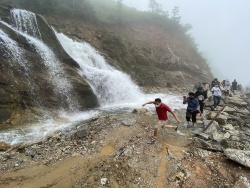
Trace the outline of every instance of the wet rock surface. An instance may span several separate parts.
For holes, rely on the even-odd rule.
[[[73,129],[55,133],[46,139],[39,142],[27,145],[23,144],[13,146],[6,152],[0,153],[0,167],[1,175],[0,179],[1,187],[26,187],[33,184],[37,187],[52,186],[59,187],[63,186],[70,187],[129,187],[133,188],[142,187],[152,188],[169,187],[248,187],[250,178],[249,163],[249,136],[247,135],[249,128],[247,118],[242,126],[238,126],[238,121],[228,124],[220,125],[215,120],[212,126],[204,133],[203,131],[210,121],[203,118],[198,117],[201,122],[191,129],[187,129],[185,125],[185,109],[176,110],[177,115],[182,121],[177,132],[170,129],[160,129],[157,141],[153,144],[149,143],[152,132],[153,125],[157,122],[157,118],[154,112],[148,109],[139,113],[118,113],[101,114],[87,121],[79,123]],[[169,124],[175,125],[175,121],[170,114]],[[128,121],[130,125],[125,125],[123,121]],[[154,115],[148,117],[147,111]],[[217,139],[215,134],[221,135]],[[237,111],[233,113],[237,116]]]

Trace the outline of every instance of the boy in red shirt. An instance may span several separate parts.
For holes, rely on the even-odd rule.
[[[167,125],[167,123],[168,117],[167,112],[169,112],[173,115],[177,122],[177,123],[181,123],[180,122],[175,113],[165,104],[160,101],[162,100],[158,98],[153,101],[146,103],[142,105],[143,107],[148,104],[154,104],[156,108],[156,110],[158,117],[159,121],[158,122],[154,127],[154,136],[152,141],[154,142],[157,136],[158,130],[158,129],[162,127],[163,128],[172,128],[176,130],[177,132],[178,126]]]

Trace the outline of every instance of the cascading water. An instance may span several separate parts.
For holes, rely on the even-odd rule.
[[[1,45],[0,49],[4,50],[3,57],[6,56],[10,57],[17,62],[20,66],[14,65],[10,63],[10,64],[12,67],[12,76],[13,74],[13,70],[16,69],[24,75],[23,77],[26,81],[30,87],[30,89],[29,93],[34,96],[35,96],[35,85],[30,72],[29,70],[29,66],[25,58],[25,56],[24,52],[22,48],[18,46],[18,43],[10,38],[4,31],[0,29],[0,45]],[[36,99],[34,102],[37,104],[41,103],[39,102],[41,101]],[[17,83],[19,81],[15,80],[13,80]]]
[[[38,28],[37,20],[36,19],[36,15],[33,13],[25,10],[17,9],[12,9],[10,13],[11,13],[11,17],[13,21],[15,24],[15,26],[18,30],[30,35],[36,38],[41,39],[41,34]]]
[[[37,22],[34,13],[31,12],[18,9],[15,9],[11,11],[11,12],[13,16],[12,17],[15,22],[17,26],[17,28],[13,28],[12,26],[5,22],[0,20],[0,22],[17,33],[18,34],[26,38],[26,39],[30,45],[34,47],[36,51],[40,56],[42,58],[43,62],[47,69],[49,74],[49,78],[47,78],[52,84],[54,86],[54,90],[57,95],[60,96],[66,100],[61,102],[64,103],[65,101],[68,105],[70,110],[75,110],[77,107],[77,105],[71,96],[72,85],[71,84],[64,75],[64,71],[60,64],[60,63],[48,46],[42,42],[42,41],[27,34],[30,29],[34,35],[36,33],[40,33],[40,32],[37,26]],[[26,20],[31,19],[30,23]],[[22,32],[25,31],[26,33]]]
[[[88,43],[84,42],[80,42],[74,41],[61,33],[56,33],[57,37],[65,50],[79,65],[82,68],[78,71],[83,77],[87,79],[88,82],[97,96],[101,105],[115,104],[120,103],[128,103],[136,101],[138,99],[142,98],[142,94],[139,89],[132,81],[130,77],[124,73],[115,69],[106,63],[105,59],[92,47]]]
[[[129,76],[122,72],[115,69],[109,65],[107,63],[103,57],[91,46],[88,43],[80,41],[75,41],[61,33],[57,33],[54,29],[54,31],[58,39],[65,50],[80,66],[79,74],[86,78],[88,82],[97,96],[102,107],[112,109],[113,107],[117,108],[132,108],[137,107],[146,102],[151,101],[159,97],[171,107],[180,109],[182,105],[180,98],[176,96],[161,94],[143,94]]]

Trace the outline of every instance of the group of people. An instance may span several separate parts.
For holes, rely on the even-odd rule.
[[[236,90],[238,90],[238,84],[236,80],[233,81],[232,84],[227,80],[223,80],[223,82],[219,82],[217,78],[215,78],[211,83],[211,85],[207,84],[208,83],[196,84],[195,87],[195,92],[190,92],[188,93],[188,97],[184,96],[183,97],[183,104],[187,104],[186,117],[187,124],[187,128],[192,128],[195,124],[197,119],[196,118],[199,113],[201,117],[204,111],[204,107],[208,98],[208,92],[211,91],[213,96],[214,105],[213,106],[213,110],[217,110],[217,108],[220,103],[222,95],[228,96],[230,92],[230,90],[234,92]],[[154,127],[154,134],[151,142],[153,143],[157,137],[158,130],[161,128],[171,128],[176,130],[177,132],[178,126],[168,125],[167,123],[168,117],[167,112],[171,113],[175,119],[177,123],[180,123],[180,121],[177,117],[175,113],[166,104],[162,102],[160,98],[158,98],[153,101],[148,102],[142,105],[143,107],[148,104],[153,104],[156,108],[156,112],[158,116],[159,121],[158,122]]]

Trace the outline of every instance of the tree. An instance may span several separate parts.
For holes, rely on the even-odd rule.
[[[121,9],[123,5],[123,0],[117,0],[117,5],[119,9]]]
[[[165,10],[164,12],[162,5],[156,2],[156,0],[149,0],[149,8],[150,12],[151,12],[158,15],[163,15],[167,16],[168,14]]]
[[[175,6],[172,11],[172,15],[171,20],[176,23],[180,24],[181,18],[181,16],[179,16],[179,7]]]

